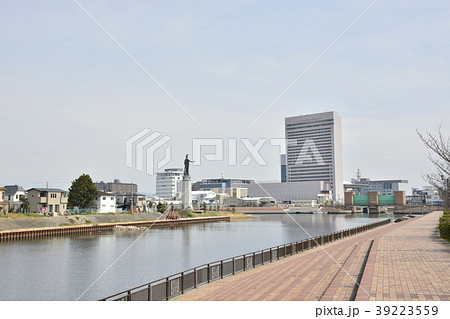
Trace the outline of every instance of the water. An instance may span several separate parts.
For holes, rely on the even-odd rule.
[[[299,224],[312,236],[316,236],[389,218],[389,214],[375,217],[367,215],[318,215],[256,215],[253,219],[236,222],[201,224],[168,229],[151,229],[147,231],[110,232],[89,236],[59,237],[44,239],[0,243],[0,300],[89,300],[96,300],[113,294],[202,264],[304,239],[309,237]]]

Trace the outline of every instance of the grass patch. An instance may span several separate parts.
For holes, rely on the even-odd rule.
[[[24,216],[31,217],[48,217],[50,216],[40,214],[32,213],[23,213]]]

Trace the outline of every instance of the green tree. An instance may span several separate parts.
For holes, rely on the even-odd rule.
[[[21,203],[21,208],[23,213],[27,213],[29,210],[29,206],[30,208],[29,202],[26,196],[21,195],[19,199]]]
[[[82,174],[79,178],[73,181],[71,186],[69,189],[68,206],[72,208],[76,206],[82,208],[86,208],[91,207],[93,203],[96,196],[98,195],[98,191],[93,182],[91,178],[88,174]]]
[[[162,203],[160,201],[157,205],[157,211],[161,213],[165,213],[166,209],[167,211],[167,207],[168,207],[166,202]]]

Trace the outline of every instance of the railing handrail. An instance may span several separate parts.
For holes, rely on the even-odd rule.
[[[268,248],[234,256],[196,266],[180,272],[155,280],[120,292],[101,299],[99,300],[103,301],[110,300],[115,297],[122,295],[126,296],[130,295],[132,291],[142,288],[146,287],[147,288],[154,284],[177,278],[178,277],[191,271],[195,271],[203,269],[207,269],[216,264],[220,264],[229,261],[234,261],[238,258],[245,258],[256,253],[268,251],[271,252],[275,249],[279,249],[281,247],[291,246],[295,244],[306,242],[311,240],[315,242],[315,246],[323,245],[322,238],[320,245],[317,240],[317,239],[334,234],[343,233],[351,230],[363,228],[367,226],[375,226],[379,224],[385,224],[390,223],[390,218],[373,223],[344,229],[330,233],[317,236],[302,240],[279,245]]]

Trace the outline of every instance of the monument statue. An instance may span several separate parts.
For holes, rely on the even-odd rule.
[[[195,162],[190,160],[189,161],[188,154],[186,154],[186,157],[184,161],[184,175],[187,176],[189,175],[189,168],[190,162]]]
[[[191,178],[189,174],[189,167],[190,163],[195,161],[193,161],[189,160],[188,155],[187,153],[185,160],[184,161],[184,173],[182,181],[182,185],[181,189],[182,193],[181,198],[182,196],[182,207],[186,210],[191,210],[192,208],[192,191]]]

